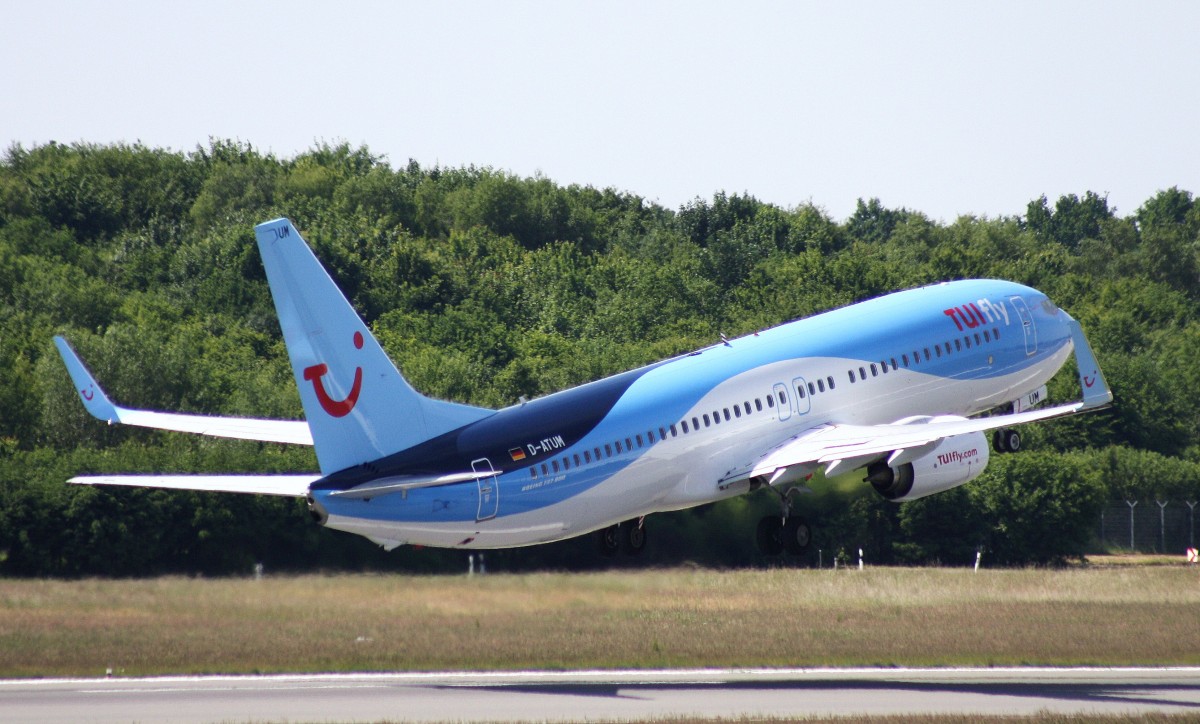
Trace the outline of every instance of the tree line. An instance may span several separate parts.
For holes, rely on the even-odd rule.
[[[1098,193],[1035,199],[1014,216],[934,221],[917,211],[860,200],[854,213],[841,223],[811,203],[783,209],[745,194],[720,193],[670,210],[631,193],[520,177],[490,168],[395,167],[363,146],[321,144],[292,158],[280,158],[242,142],[217,140],[187,153],[127,144],[13,145],[0,160],[0,575],[60,575],[245,572],[258,561],[273,569],[459,570],[464,553],[405,549],[384,555],[364,540],[313,526],[299,501],[146,490],[94,489],[64,484],[75,474],[117,472],[279,472],[317,469],[309,449],[104,426],[85,415],[50,340],[65,333],[116,400],[131,406],[212,414],[299,418],[302,413],[253,235],[254,224],[278,216],[291,217],[414,387],[436,397],[495,408],[530,398],[827,309],[922,284],[967,277],[1005,278],[1035,286],[1081,321],[1117,398],[1113,410],[1029,427],[1025,454],[995,457],[982,478],[948,493],[898,506],[879,499],[854,474],[816,483],[799,507],[817,528],[810,564],[862,547],[874,562],[970,563],[976,550],[1007,565],[1052,562],[1091,551],[1098,510],[1110,500],[1151,496],[1194,499],[1200,490],[1200,421],[1193,391],[1200,388],[1199,208],[1189,191],[1169,187],[1123,215]],[[754,521],[778,503],[763,493],[650,520],[651,546],[637,564],[763,565],[753,541]],[[487,554],[491,568],[586,568],[606,564],[585,540]],[[1071,365],[1049,385],[1055,401],[1080,395]]]

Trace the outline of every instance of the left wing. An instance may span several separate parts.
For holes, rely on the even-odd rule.
[[[69,483],[87,485],[111,485],[211,492],[226,492],[294,497],[303,497],[308,493],[310,485],[323,477],[317,474],[297,474],[293,475],[111,475],[79,476],[69,479]]]
[[[299,421],[196,415],[130,409],[119,406],[112,402],[64,338],[56,335],[54,341],[74,383],[81,400],[90,414],[111,424],[123,424],[227,438],[308,445],[314,444],[307,421]]]
[[[796,481],[812,473],[821,465],[825,465],[825,475],[830,476],[866,465],[886,455],[890,466],[900,465],[922,456],[947,437],[1002,428],[1108,407],[1113,397],[1079,324],[1073,319],[1068,319],[1083,396],[1082,402],[1042,409],[974,419],[948,416],[911,418],[890,424],[874,425],[827,424],[808,429],[776,446],[745,466],[728,471],[718,482],[718,488],[724,489],[753,478],[762,478],[772,484]]]

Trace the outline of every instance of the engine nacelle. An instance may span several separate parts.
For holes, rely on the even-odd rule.
[[[875,490],[886,499],[897,502],[913,500],[950,489],[966,483],[980,475],[985,468],[990,458],[989,446],[985,435],[981,431],[945,438],[931,450],[915,460],[892,467],[885,461],[876,462],[868,467],[866,481],[871,483]]]

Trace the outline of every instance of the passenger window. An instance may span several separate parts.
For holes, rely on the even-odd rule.
[[[886,374],[889,370],[888,365],[886,361],[881,361],[880,366],[882,373]]]
[[[872,377],[874,377],[878,376],[878,369],[875,363],[871,363],[870,368]]]
[[[902,358],[903,366],[906,368],[910,367],[910,364],[909,359],[906,353],[902,354]]]
[[[693,430],[699,431],[700,427],[699,419],[693,416],[692,420],[692,424]]]
[[[606,457],[612,457],[613,453],[612,449],[610,444],[605,444],[604,447]]]
[[[999,328],[993,328],[992,332],[994,340],[999,341],[1000,337],[1000,333],[998,329]]]
[[[948,340],[945,344],[945,350],[947,355],[949,355],[952,351],[951,343]]]
[[[675,424],[671,424],[669,427],[670,431],[672,437],[676,437],[678,434]]]
[[[965,345],[967,349],[971,349],[971,340],[970,336],[965,336],[964,339]]]
[[[974,335],[975,343],[977,346],[982,344],[981,337],[979,332],[975,332]]]
[[[832,376],[828,377],[827,378],[828,386],[830,390],[831,390],[835,389],[835,385],[834,380]]]
[[[825,392],[825,387],[824,380],[818,379],[817,384],[818,389],[821,393]],[[810,390],[811,388],[811,382],[810,384]]]
[[[755,406],[757,411],[761,411],[763,410],[763,406],[760,398],[756,398],[755,401]]]
[[[890,363],[891,367],[893,370],[898,369],[898,366],[897,362],[895,358],[891,358]]]
[[[773,409],[774,405],[774,396],[772,395],[767,397],[767,407]]]
[[[985,342],[991,342],[990,336],[988,331],[986,329],[983,333],[983,335]]]
[[[541,466],[541,472],[543,476],[545,476],[549,474],[549,469],[546,463],[542,463]]]
[[[849,370],[848,373],[849,380],[852,384],[856,381],[855,376],[855,374],[853,370]]]
[[[559,472],[559,465],[557,460],[552,460],[551,462],[552,468],[555,473]]]
[[[531,467],[529,468],[531,476],[532,479],[536,479],[538,477],[536,469],[536,467]]]
[[[942,350],[940,344],[935,344],[934,348],[936,353],[936,355],[939,359],[942,355]]]
[[[720,424],[721,420],[720,410],[713,410],[712,417],[714,424]]]
[[[931,354],[929,348],[924,348],[924,356],[927,362],[931,360]]]
[[[632,441],[629,437],[625,439],[626,446],[626,450],[628,451],[632,451],[633,449]]]
[[[864,366],[859,368],[859,373],[860,379],[866,380],[867,376]]]
[[[704,413],[702,417],[703,418],[704,426],[709,428],[710,424],[710,419],[708,413]]]
[[[780,404],[786,405],[788,402],[786,396],[786,392],[781,390],[778,394]]]
[[[643,440],[642,436],[639,434],[635,436],[636,443],[638,448],[642,448],[643,446]]]
[[[564,471],[565,470],[569,470],[570,468],[570,463],[569,458],[565,457],[564,457],[562,461]]]
[[[614,444],[615,451],[618,455],[622,453],[622,449],[620,441],[615,441]]]
[[[740,418],[741,416],[741,411],[739,407],[736,406],[733,408],[735,416],[736,417]]]
[[[590,452],[585,450],[583,454],[584,460],[587,463],[591,463],[591,456]],[[598,458],[598,454],[597,452],[597,456]]]
[[[655,443],[655,436],[653,431],[648,431],[647,436],[648,443],[652,445]]]
[[[747,401],[743,403],[745,412],[747,415],[751,414],[751,408],[750,403]]]
[[[956,338],[954,341],[955,345],[955,351],[961,352],[962,350],[962,346],[960,340]]]

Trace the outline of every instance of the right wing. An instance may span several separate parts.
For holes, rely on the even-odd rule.
[[[75,385],[84,406],[91,415],[110,424],[125,424],[143,427],[193,433],[226,438],[307,445],[314,444],[307,421],[299,421],[196,415],[129,409],[113,404],[64,338],[56,336],[54,341]]]

